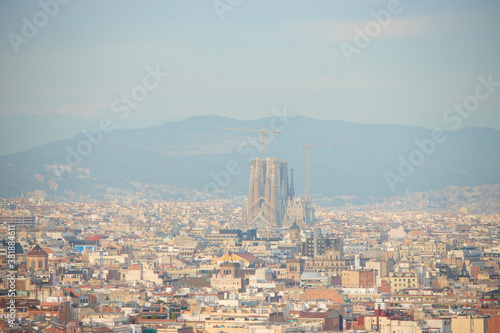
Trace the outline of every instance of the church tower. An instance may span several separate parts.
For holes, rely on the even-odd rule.
[[[287,172],[287,162],[276,158],[267,158],[264,160],[257,158],[251,161],[248,197],[245,218],[248,224],[259,223],[276,226],[281,225],[285,215],[286,205],[286,199],[289,192],[289,188]]]
[[[294,245],[300,247],[301,243],[300,232],[300,227],[294,222],[292,226],[291,226],[289,230],[290,242]]]
[[[48,270],[48,254],[38,245],[37,245],[26,255],[27,259],[27,267],[29,270],[38,271],[44,271]]]

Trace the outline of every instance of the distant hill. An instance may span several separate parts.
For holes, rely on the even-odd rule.
[[[98,128],[100,118],[94,119],[82,119],[64,115],[52,113],[53,114],[24,114],[0,115],[0,156],[20,152],[32,148],[37,147],[56,140],[68,139],[78,134],[83,130],[92,130]],[[118,122],[119,127],[124,128],[134,128],[145,127],[149,122],[140,122],[135,119],[129,119]]]
[[[48,143],[52,141],[70,138],[78,134],[83,129],[88,128],[94,125],[88,120],[83,120],[58,114],[15,114],[0,116],[0,155],[5,155],[19,152]]]
[[[471,186],[500,183],[500,132],[489,128],[468,128],[455,132],[445,132],[446,139],[440,143],[434,142],[434,150],[431,149],[432,130],[416,127],[393,125],[369,125],[338,121],[317,120],[298,116],[291,118],[267,118],[249,121],[242,121],[212,115],[192,117],[179,122],[168,122],[158,126],[141,129],[116,129],[103,136],[102,143],[91,145],[83,133],[66,140],[55,141],[21,152],[0,157],[0,197],[18,196],[21,191],[46,190],[50,195],[70,191],[99,197],[108,188],[131,189],[131,183],[156,184],[203,192],[218,189],[221,196],[245,195],[248,188],[249,160],[259,155],[259,134],[250,132],[222,130],[218,127],[258,129],[263,125],[267,128],[280,131],[279,135],[266,134],[266,155],[287,160],[290,168],[294,169],[295,188],[298,193],[305,193],[306,165],[306,152],[299,147],[308,143],[312,145],[332,145],[332,147],[311,149],[311,193],[315,196],[335,197],[340,196],[353,197],[361,202],[373,197],[382,198],[403,194],[407,191],[425,191],[451,186]],[[58,191],[49,190],[48,181],[54,176],[43,167],[47,164],[75,162],[77,158],[67,152],[78,148],[86,154],[85,148],[91,147],[91,153],[82,157],[78,167],[91,169],[89,178],[67,174],[58,180]],[[35,174],[44,175],[44,184],[34,178]],[[420,149],[415,140],[426,143]],[[412,160],[417,166],[407,170]],[[387,176],[393,183],[391,189]],[[94,132],[95,139],[100,137]]]

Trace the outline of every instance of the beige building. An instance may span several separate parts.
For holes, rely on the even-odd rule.
[[[266,333],[283,332],[287,326],[278,325],[276,326],[268,324],[269,316],[272,310],[265,307],[261,307],[257,309],[243,308],[220,309],[204,315],[205,317],[210,316],[205,321],[204,333],[218,333],[222,332],[233,333],[257,333],[255,332]]]
[[[234,246],[235,242],[237,242],[239,238],[237,234],[225,234],[218,233],[214,234],[210,234],[206,235],[206,238],[209,243],[217,245],[221,245],[226,243],[233,244]]]
[[[88,258],[89,264],[100,265],[102,261],[103,266],[109,266],[113,264],[125,265],[126,266],[130,265],[130,259],[128,254],[116,255],[101,254],[100,252],[90,252],[92,253],[88,253]]]
[[[414,321],[389,320],[388,319],[385,325],[380,325],[380,329],[379,332],[384,333],[392,333],[396,332],[403,333],[423,333],[422,329],[418,326],[418,322]],[[455,331],[452,332],[455,333]]]
[[[125,303],[129,302],[133,302],[144,303],[145,299],[143,296],[141,300],[141,293],[137,291],[138,292],[133,292],[129,290],[122,290],[118,291],[108,291],[104,293],[100,293],[96,295],[98,295],[98,300],[99,302],[104,301],[119,301]]]
[[[241,278],[234,277],[233,275],[215,274],[210,280],[211,286],[219,291],[234,291],[236,292],[242,289],[243,284]]]
[[[124,277],[125,281],[131,282],[138,281],[142,281],[143,279],[143,269],[141,264],[139,263],[135,263],[137,264],[132,264],[126,272]]]
[[[371,270],[359,270],[355,271],[345,270],[342,273],[342,286],[346,288],[371,288],[375,287],[375,271]]]
[[[465,316],[459,316],[452,318],[451,325],[453,333],[487,333],[487,326],[488,318],[484,317],[475,317],[469,315]]]
[[[298,283],[300,280],[301,275],[304,271],[304,261],[303,261],[299,259],[290,259],[286,261],[286,278],[289,279],[293,280]]]
[[[368,331],[373,331],[377,330],[377,325],[381,326],[379,327],[384,327],[388,326],[388,321],[390,321],[391,320],[387,317],[366,316],[364,318],[364,329]]]
[[[69,271],[60,276],[60,280],[63,284],[78,285],[82,283],[83,281],[84,275],[83,277],[83,272],[79,271]]]
[[[372,259],[367,262],[366,261],[365,268],[367,269],[371,269],[377,271],[377,275],[381,277],[385,277],[390,275],[388,274],[392,271],[393,267],[393,261],[381,261],[373,259]]]
[[[330,249],[326,250],[324,254],[317,254],[314,259],[305,261],[305,270],[323,271],[328,272],[336,273],[341,276],[343,270],[345,270],[346,266],[344,256],[342,250]]]
[[[163,284],[163,280],[159,277],[159,273],[155,271],[154,266],[151,264],[144,264],[142,265],[143,273],[143,280],[151,282],[157,285],[161,285]]]
[[[415,273],[400,273],[392,272],[385,279],[391,287],[391,292],[397,293],[405,289],[412,288],[416,288],[418,285],[417,277]]]

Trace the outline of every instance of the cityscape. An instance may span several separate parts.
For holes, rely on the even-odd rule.
[[[0,332],[19,333],[341,333],[500,333],[500,93],[499,3],[489,0],[471,3],[463,0],[421,4],[402,0],[360,2],[284,0],[274,1],[217,0],[204,3],[175,2],[26,0],[0,3],[0,60],[0,253]]]

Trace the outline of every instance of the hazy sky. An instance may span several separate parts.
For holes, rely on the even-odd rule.
[[[177,120],[200,114],[217,114],[239,119],[253,119],[273,115],[272,108],[287,106],[288,112],[323,119],[338,119],[363,123],[394,123],[451,129],[451,123],[443,120],[446,110],[474,95],[481,76],[500,82],[500,1],[402,1],[396,6],[387,1],[226,0],[214,1],[68,1],[64,4],[50,0],[35,1],[0,1],[0,114],[27,113],[58,113],[87,118],[114,116],[111,104],[119,105],[122,94],[130,94],[134,86],[142,86],[149,69],[159,68],[170,74],[131,111],[131,117],[154,121]],[[486,126],[500,129],[500,87],[496,87],[468,118],[463,116],[462,126]],[[353,52],[357,35],[358,46],[348,62],[341,45]],[[390,18],[381,14],[383,24],[375,23],[374,13],[390,13]],[[372,35],[368,42],[359,37],[359,31],[367,31]],[[45,14],[42,8],[47,3],[50,14]]]

